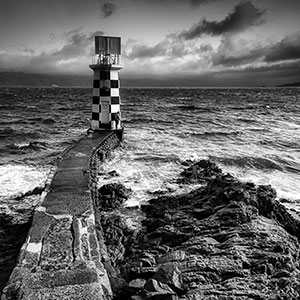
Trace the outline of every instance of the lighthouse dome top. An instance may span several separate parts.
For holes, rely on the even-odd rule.
[[[95,53],[98,54],[116,54],[120,55],[121,53],[121,39],[120,37],[104,36],[95,36]]]
[[[95,36],[95,53],[93,56],[92,66],[98,65],[107,66],[107,65],[111,66],[115,65],[115,66],[119,65],[120,61],[121,47],[121,38],[119,37],[107,36]]]

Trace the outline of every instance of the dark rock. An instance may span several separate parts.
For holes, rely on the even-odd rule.
[[[104,210],[112,210],[117,208],[121,206],[128,198],[131,192],[131,190],[126,188],[121,184],[117,183],[110,183],[112,184],[103,185],[103,186],[99,188],[98,193],[99,191],[99,197],[97,203],[96,201],[96,205],[99,209]]]
[[[176,250],[178,251],[173,251],[163,256],[157,258],[157,263],[159,264],[163,264],[169,262],[179,262],[184,260],[186,256],[186,253],[184,251]]]
[[[110,177],[116,177],[121,176],[114,170],[107,173]]]
[[[222,173],[222,170],[214,163],[207,160],[200,160],[199,162],[195,163],[186,169],[181,173],[182,178],[179,179],[179,182],[188,184],[189,183],[200,183],[204,182],[208,179],[210,179],[214,176],[216,176]]]
[[[129,282],[129,287],[132,292],[133,293],[137,293],[142,290],[146,282],[146,280],[145,279],[137,278],[139,279],[135,279]]]
[[[133,232],[126,224],[124,218],[115,212],[111,214],[101,214],[100,220],[103,232],[103,238],[104,238],[108,253],[112,263],[114,266],[118,262],[123,260],[126,252],[126,249],[130,248],[131,242],[132,242]]]
[[[134,267],[130,269],[131,273],[131,276],[134,278],[140,278],[148,280],[148,279],[153,277],[156,272],[158,271],[158,267],[154,266],[156,267]]]
[[[44,191],[45,187],[35,187],[34,189],[23,194],[19,195],[14,199],[17,200],[21,200],[25,198],[26,197],[34,195],[39,195]]]
[[[12,211],[9,209],[1,209],[0,218],[0,281],[0,294],[6,283],[7,282],[12,271],[15,266],[19,252],[25,240],[31,225],[33,211],[32,213],[32,208],[26,210],[23,212]]]
[[[174,291],[181,292],[183,288],[182,276],[181,272],[177,263],[173,263],[172,262],[168,263],[162,264],[157,272],[153,277],[153,279],[155,279],[159,282],[165,283],[166,284],[171,287]]]
[[[109,276],[111,287],[115,297],[113,298],[117,299],[121,299],[120,300],[125,298],[126,299],[129,295],[129,288],[128,284],[124,279],[117,276]]]
[[[168,297],[168,296],[175,295],[177,294],[166,284],[160,282],[154,279],[148,279],[144,286],[144,293],[146,297],[146,299],[151,299],[155,300],[162,299],[173,299]]]
[[[229,174],[223,174],[215,164],[207,161],[200,161],[187,169],[182,175],[181,182],[204,183],[203,186],[189,193],[176,196],[163,196],[150,200],[148,205],[142,207],[145,214],[144,226],[135,239],[129,239],[130,234],[118,220],[113,222],[103,220],[108,242],[114,244],[109,253],[113,259],[126,268],[120,268],[120,274],[130,282],[135,279],[147,279],[142,294],[136,292],[130,297],[143,297],[147,299],[216,299],[241,300],[252,299],[300,299],[300,275],[299,253],[300,223],[276,198],[276,191],[270,186],[257,186],[252,183],[244,183]],[[121,249],[120,244],[124,246],[122,254],[116,258],[117,249]]]
[[[140,260],[141,266],[144,267],[151,267],[155,265],[156,263],[156,261],[154,255],[148,252],[144,252],[143,256]]]
[[[130,300],[145,300],[145,298],[139,295],[134,295],[130,297]]]

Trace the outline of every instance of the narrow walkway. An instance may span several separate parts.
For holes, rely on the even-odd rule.
[[[92,202],[89,187],[89,163],[93,150],[108,137],[114,133],[110,131],[101,131],[93,133],[90,137],[84,137],[66,152],[58,165],[58,169],[51,182],[50,189],[43,202],[35,211],[33,222],[26,242],[22,248],[19,261],[12,274],[9,284],[5,289],[1,299],[20,299],[25,300],[40,299],[44,300],[65,299],[110,299],[111,295],[110,284],[105,270],[101,262],[100,251],[95,229],[95,221]]]

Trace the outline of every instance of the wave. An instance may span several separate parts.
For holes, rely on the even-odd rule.
[[[23,130],[15,129],[11,127],[5,127],[1,129],[0,130],[0,137],[4,138],[11,137],[12,139],[16,139],[21,138],[21,139],[28,138],[39,138],[40,136],[40,134],[39,133],[35,131]]]
[[[275,146],[277,148],[296,149],[298,149],[300,148],[300,144],[295,141],[289,140],[271,140],[265,139],[261,141],[260,142],[261,145]]]
[[[15,134],[16,132],[17,131],[9,127],[5,127],[5,128],[0,129],[0,137],[4,137]]]
[[[243,118],[242,117],[238,118],[238,121],[248,123],[257,123],[257,120],[247,118]]]
[[[31,123],[34,123],[39,122],[37,123],[52,124],[57,122],[53,119],[54,118],[48,117],[46,118],[42,117],[32,117],[34,118],[29,118],[27,119],[31,121]]]
[[[251,128],[248,128],[249,131],[258,132],[268,132],[272,131],[268,128],[262,128],[255,127]]]
[[[220,131],[213,131],[209,132],[197,133],[194,132],[190,134],[193,136],[200,137],[206,136],[210,137],[208,136],[236,136],[241,135],[244,133],[241,131],[232,131],[228,132]]]
[[[126,124],[126,123],[130,124],[143,123],[143,124],[148,123],[146,124],[151,123],[157,123],[161,122],[161,120],[159,121],[153,118],[149,117],[145,117],[147,116],[143,117],[140,117],[128,119],[123,119],[123,121],[122,122]]]
[[[17,143],[11,144],[6,146],[7,149],[12,150],[13,150],[14,154],[17,151],[19,151],[23,153],[29,151],[37,151],[44,150],[48,148],[48,144],[45,142],[29,141],[31,142]]]
[[[50,118],[46,118],[42,120],[42,123],[47,124],[53,124],[57,122],[53,119],[49,117]]]
[[[27,197],[37,195],[41,195],[44,190],[45,190],[45,186],[38,186],[36,187],[32,190],[30,190],[24,193],[21,193],[14,198],[14,200],[20,201],[21,200]]]
[[[259,157],[254,157],[246,156],[240,157],[242,156],[238,156],[234,157],[223,157],[225,158],[217,157],[210,157],[210,160],[211,159],[225,165],[230,165],[237,166],[241,168],[253,168],[261,170],[274,170],[283,171],[286,169],[280,163],[275,161],[275,160]]]
[[[277,159],[276,160],[283,166],[285,170],[291,173],[298,174],[300,174],[300,169],[299,162],[298,162],[295,160],[286,158],[277,157]]]
[[[0,166],[0,187],[1,185],[0,194],[0,200],[13,199],[23,195],[32,195],[35,193],[39,193],[39,188],[44,188],[46,179],[49,172],[49,168],[43,167],[37,167],[32,165],[22,164],[5,164]]]
[[[184,111],[188,110],[189,111],[193,110],[191,111],[204,112],[212,112],[216,111],[216,110],[212,108],[198,107],[200,106],[190,105],[178,105],[180,106],[175,106],[172,108],[176,108]]]
[[[255,103],[255,104],[242,105],[242,106],[235,105],[231,105],[229,106],[231,110],[237,110],[241,111],[248,110],[260,110],[260,113],[263,109],[263,112],[266,112],[271,108],[270,105],[266,104],[259,104]],[[272,105],[272,109],[277,107],[273,106]]]
[[[20,119],[11,118],[11,116],[9,119],[5,119],[5,117],[0,121],[0,125],[4,126],[8,126],[12,125],[12,126],[16,124],[28,124],[28,120]]]
[[[154,155],[148,154],[150,155],[144,155],[140,157],[137,157],[133,160],[138,161],[143,161],[160,162],[171,162],[180,163],[182,162],[181,158],[177,155],[173,154],[165,156],[166,155]]]

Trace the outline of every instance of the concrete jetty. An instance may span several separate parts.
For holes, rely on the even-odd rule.
[[[116,148],[120,143],[122,131],[106,131],[94,131],[83,137],[73,145],[64,153],[49,187],[48,192],[35,211],[31,228],[26,241],[21,250],[18,262],[11,275],[8,283],[3,292],[1,300],[15,299],[29,300],[80,299],[112,299],[112,293],[110,283],[105,269],[102,263],[102,252],[97,236],[95,227],[94,200],[97,195],[97,176],[99,165],[112,149]]]

